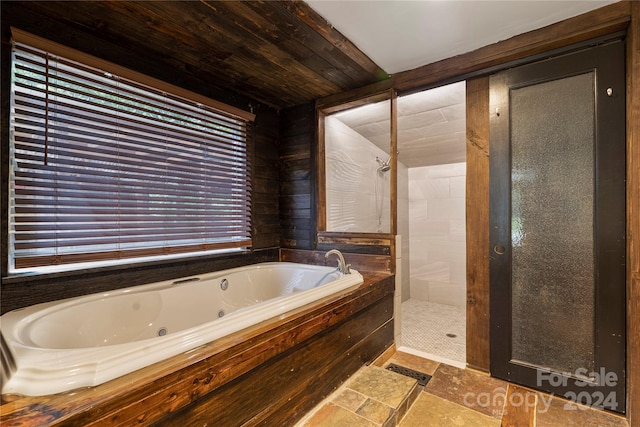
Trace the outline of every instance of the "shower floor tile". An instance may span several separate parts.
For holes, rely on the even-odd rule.
[[[464,365],[466,361],[466,313],[464,308],[441,304],[415,299],[410,299],[402,303],[401,310],[401,326],[402,346],[423,353],[444,362],[449,361]]]

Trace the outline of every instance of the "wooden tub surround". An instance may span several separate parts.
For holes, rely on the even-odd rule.
[[[3,394],[0,409],[0,423],[15,426],[60,425],[185,425],[254,426],[292,425],[364,364],[372,361],[393,344],[393,297],[395,277],[389,273],[363,272],[365,283],[345,294],[327,298],[182,354],[98,386],[42,397],[28,397]]]

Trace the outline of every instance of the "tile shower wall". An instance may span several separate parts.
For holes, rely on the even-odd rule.
[[[389,172],[383,173],[377,172],[376,156],[386,162],[388,154],[334,117],[327,117],[325,123],[326,179],[327,214],[327,231],[360,232],[389,232],[390,198],[390,189]]]
[[[408,183],[409,177],[408,168],[402,163],[398,161],[397,180],[397,221],[396,252],[396,285],[394,299],[394,333],[395,341],[398,346],[402,341],[402,303],[410,298],[410,270],[409,223],[409,190]]]
[[[409,200],[410,294],[412,299],[416,299],[461,307],[466,306],[466,247],[465,224],[465,193],[466,163],[455,163],[409,169]]]
[[[409,196],[408,183],[409,177],[408,173],[409,169],[402,163],[398,161],[397,182],[397,234],[402,237],[396,247],[397,260],[396,263],[396,282],[400,284],[396,288],[400,289],[401,297],[401,301],[407,301],[410,297],[410,261],[409,220]]]

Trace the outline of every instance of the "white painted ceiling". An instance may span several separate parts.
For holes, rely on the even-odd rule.
[[[309,5],[388,73],[404,71],[474,50],[479,48],[598,8],[618,0],[513,0],[509,1],[469,0],[346,0],[305,0]]]
[[[388,73],[398,73],[464,53],[598,8],[618,0],[521,0],[501,1],[471,0],[415,0],[305,0],[309,5]],[[465,99],[464,82],[399,98],[398,135],[399,160],[408,167],[416,167],[465,161]],[[374,106],[341,113],[340,120],[388,152],[389,130],[388,107]]]

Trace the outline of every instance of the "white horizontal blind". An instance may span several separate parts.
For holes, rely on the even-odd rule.
[[[13,54],[11,132],[12,153],[10,230],[14,268],[32,267],[251,246],[249,162],[248,152],[251,124],[244,119],[42,51],[16,42]]]

